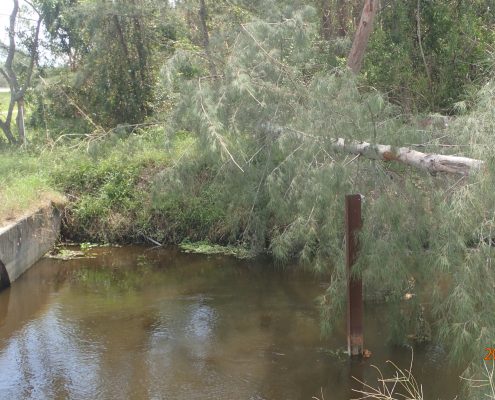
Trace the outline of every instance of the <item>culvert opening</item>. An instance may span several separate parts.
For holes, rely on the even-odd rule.
[[[7,272],[6,268],[2,261],[0,259],[0,290],[10,286],[10,279]]]

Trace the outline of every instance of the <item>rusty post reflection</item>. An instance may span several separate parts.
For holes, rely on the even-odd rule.
[[[363,349],[363,305],[362,282],[361,278],[357,278],[352,275],[352,269],[357,257],[358,246],[357,233],[362,228],[361,209],[361,194],[356,194],[352,195],[347,195],[345,199],[346,252],[346,264],[348,289],[347,326],[348,348],[349,356],[357,356],[362,355]]]

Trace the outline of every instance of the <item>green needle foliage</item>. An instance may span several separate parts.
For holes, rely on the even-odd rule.
[[[422,130],[406,123],[400,112],[380,93],[339,69],[327,70],[314,43],[318,32],[317,14],[308,6],[276,22],[257,20],[243,24],[236,33],[215,41],[224,44],[222,49],[210,49],[224,58],[216,64],[217,76],[208,76],[208,64],[197,51],[179,51],[171,58],[164,72],[165,90],[176,90],[180,99],[173,121],[179,128],[198,133],[198,154],[203,154],[203,168],[209,169],[212,185],[222,189],[215,192],[215,201],[223,209],[229,242],[246,244],[260,251],[267,248],[281,262],[295,259],[319,272],[331,274],[331,283],[322,301],[323,328],[329,333],[337,320],[341,320],[345,296],[346,277],[343,259],[343,202],[345,193],[364,194],[364,227],[360,235],[361,251],[355,274],[363,276],[368,300],[389,302],[390,306],[390,332],[397,343],[438,339],[451,349],[450,358],[455,361],[479,361],[483,349],[495,340],[495,296],[495,270],[492,265],[495,212],[493,146],[492,83],[480,93],[479,105],[469,117],[460,117],[446,130]],[[421,145],[429,152],[450,152],[483,159],[487,163],[482,171],[469,177],[434,176],[402,166],[370,161],[335,152],[331,139],[336,137],[397,145]],[[179,167],[174,179],[180,182],[183,175]]]

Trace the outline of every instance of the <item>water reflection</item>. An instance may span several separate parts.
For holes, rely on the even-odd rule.
[[[98,398],[94,383],[98,381],[98,360],[101,350],[92,343],[84,343],[77,333],[77,328],[66,319],[60,320],[60,310],[57,306],[45,313],[42,319],[37,319],[30,322],[16,335],[6,342],[0,353],[0,379],[1,397],[13,399],[20,398],[46,399],[61,398]]]
[[[337,351],[345,344],[345,334],[342,328],[330,340],[321,340],[319,328],[319,316],[314,300],[323,289],[312,276],[276,271],[266,263],[250,264],[217,257],[209,258],[180,254],[173,250],[152,251],[132,247],[119,249],[100,249],[95,259],[64,262],[45,260],[32,269],[8,290],[0,293],[0,399],[7,399],[259,399],[310,399],[315,396],[338,400],[349,399],[353,375],[374,381],[375,376],[368,362],[351,362]],[[453,398],[457,382],[455,371],[447,371],[425,352],[416,355],[418,374],[431,398]],[[407,351],[388,346],[383,341],[384,312],[378,307],[367,310],[367,344],[374,352],[373,363],[380,364],[389,358],[407,364],[410,355]]]

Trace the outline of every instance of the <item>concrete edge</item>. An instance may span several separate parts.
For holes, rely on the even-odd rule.
[[[59,236],[62,214],[60,207],[50,202],[48,205],[41,207],[34,212],[21,218],[15,222],[0,229],[0,289],[6,287],[20,276],[42,257],[47,252],[52,248]]]

